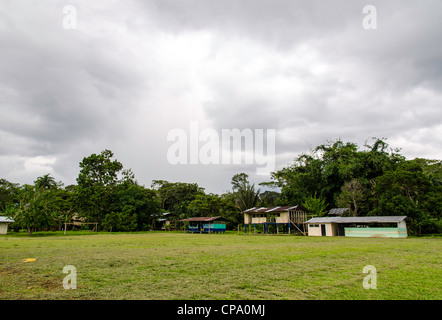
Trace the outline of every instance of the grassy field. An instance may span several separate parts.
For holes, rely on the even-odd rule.
[[[386,299],[390,300],[419,299],[442,299],[442,238],[415,238],[399,239],[240,235],[233,233],[222,234],[146,233],[72,233],[65,235],[57,233],[37,233],[31,237],[21,234],[11,234],[0,236],[0,299],[118,299],[160,299],[165,300],[180,299],[240,299],[290,299]],[[77,290],[67,290],[63,289],[63,267],[71,264],[77,269]],[[377,271],[377,289],[364,289],[362,283],[366,275],[362,271],[365,265],[373,265]],[[25,258],[37,258],[37,262],[23,263]]]

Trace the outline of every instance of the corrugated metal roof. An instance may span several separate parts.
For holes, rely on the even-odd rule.
[[[217,220],[223,218],[220,216],[216,216],[218,217],[194,217],[186,219],[180,220],[182,222],[208,222]]]
[[[280,208],[281,208],[279,205],[278,207],[274,207],[266,211],[268,212],[275,211]]]
[[[166,212],[161,214],[164,216],[168,216],[170,215],[174,216],[176,214],[171,212],[170,212]]]
[[[254,207],[246,210],[242,212],[245,213],[261,213],[280,212],[284,212],[292,210],[299,208],[300,209],[305,210],[302,206],[298,205],[295,206],[287,206],[267,207],[259,207],[261,208]]]
[[[349,211],[349,208],[333,208],[332,210],[331,208],[328,214],[331,215],[342,215],[344,212]]]
[[[0,222],[5,223],[10,223],[14,222],[14,220],[7,218],[9,217],[0,216]]]
[[[314,224],[321,223],[397,223],[403,221],[407,216],[368,216],[366,217],[320,217],[309,219],[306,223]]]
[[[266,211],[270,209],[266,207],[260,207],[262,208],[258,208],[252,211],[249,212],[260,213],[268,212]]]

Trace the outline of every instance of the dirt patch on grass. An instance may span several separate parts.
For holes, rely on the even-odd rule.
[[[20,266],[7,265],[2,265],[0,268],[0,283],[2,288],[9,288],[9,294],[17,294],[17,298],[23,295],[26,295],[26,292],[35,290],[49,292],[47,291],[63,290],[62,279],[59,275],[47,274],[42,274],[31,269],[24,268]],[[4,290],[3,293],[7,293]]]

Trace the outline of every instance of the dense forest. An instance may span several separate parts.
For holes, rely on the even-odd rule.
[[[220,195],[207,192],[195,183],[172,182],[161,180],[154,180],[149,188],[138,183],[131,169],[125,169],[109,149],[86,157],[79,164],[80,171],[75,185],[64,186],[63,182],[58,182],[49,174],[37,178],[32,185],[27,184],[21,185],[0,178],[0,215],[10,217],[16,221],[9,226],[15,230],[26,229],[29,234],[41,230],[61,230],[66,222],[79,217],[82,221],[97,223],[99,230],[126,231],[151,230],[164,212],[172,212],[180,219],[197,216],[223,216],[228,222],[228,228],[234,228],[243,221],[242,210],[257,206],[271,206],[303,204],[315,216],[327,215],[328,210],[335,207],[349,208],[348,214],[355,216],[378,215],[406,215],[410,234],[442,233],[441,213],[442,203],[442,164],[440,160],[416,159],[408,160],[396,149],[391,149],[384,139],[374,139],[372,145],[365,145],[362,151],[355,143],[338,140],[328,142],[300,155],[288,166],[272,173],[270,180],[257,186],[251,183],[247,174],[241,173],[234,175],[231,180],[231,191]]]

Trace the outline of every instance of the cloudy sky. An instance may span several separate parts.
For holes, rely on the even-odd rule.
[[[172,165],[166,156],[173,143],[166,139],[171,130],[179,129],[190,134],[191,123],[197,123],[200,130],[207,129],[221,133],[223,129],[275,129],[276,170],[281,169],[297,156],[322,143],[339,138],[357,143],[361,147],[373,137],[385,137],[392,148],[401,148],[404,156],[442,159],[442,42],[440,37],[442,4],[441,0],[407,1],[369,1],[377,11],[363,12],[367,1],[223,0],[124,0],[67,1],[51,0],[1,0],[0,5],[0,177],[18,183],[32,183],[37,177],[47,173],[66,184],[74,183],[79,171],[78,163],[86,156],[109,148],[126,168],[132,169],[139,183],[149,186],[154,179],[197,183],[208,192],[220,193],[230,189],[230,179],[236,173],[247,172],[253,182],[269,181],[269,177],[256,175],[257,164],[206,165],[200,164]]]

